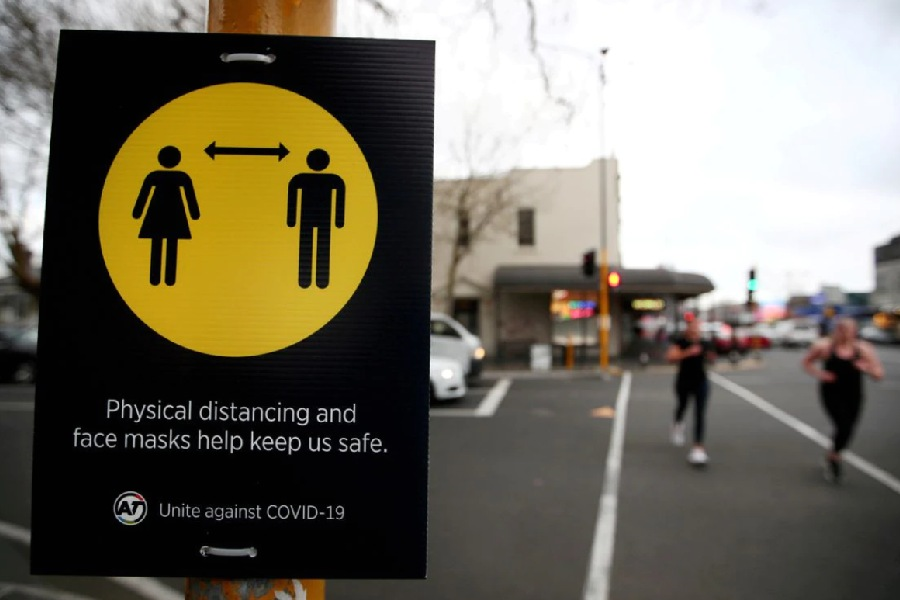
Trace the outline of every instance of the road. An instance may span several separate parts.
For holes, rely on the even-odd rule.
[[[799,369],[800,351],[775,350],[766,354],[762,363],[733,371],[724,364],[714,377],[708,424],[709,467],[700,471],[686,464],[686,449],[672,447],[667,438],[673,403],[669,368],[654,368],[605,379],[594,373],[488,373],[462,402],[432,408],[429,507],[429,578],[424,581],[328,581],[328,600],[496,598],[598,600],[707,598],[750,599],[892,599],[900,596],[900,411],[900,347],[878,347],[888,375],[883,382],[867,382],[867,400],[844,484],[835,488],[821,479],[819,438],[829,431],[810,378]],[[181,598],[182,581],[29,577],[27,555],[33,389],[26,386],[0,386],[0,598]]]

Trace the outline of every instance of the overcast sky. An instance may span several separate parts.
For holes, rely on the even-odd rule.
[[[555,90],[575,102],[576,114],[569,124],[543,93],[538,70],[526,49],[522,0],[495,0],[504,22],[496,44],[490,22],[484,14],[473,18],[464,3],[403,2],[403,15],[393,33],[400,37],[438,39],[436,171],[441,174],[453,173],[466,123],[515,143],[509,158],[525,166],[582,166],[598,155],[600,146],[598,51],[606,46],[605,144],[619,158],[622,181],[622,254],[625,267],[666,266],[707,275],[718,288],[710,300],[743,300],[748,268],[757,266],[762,301],[782,299],[789,293],[812,293],[822,284],[837,284],[849,291],[870,291],[874,286],[873,248],[900,232],[900,3],[893,0],[611,0],[538,1],[541,40]],[[358,29],[357,23],[349,16],[341,24]]]

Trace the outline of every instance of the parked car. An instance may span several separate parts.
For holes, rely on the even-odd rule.
[[[736,329],[727,323],[716,321],[713,321],[702,324],[701,328],[701,337],[712,342],[716,353],[721,356],[726,357],[733,362],[738,360],[749,352],[750,344],[748,336],[743,332]]]
[[[15,326],[0,327],[0,381],[19,383],[32,383],[36,380],[37,372],[37,326],[31,326],[23,327]]]
[[[430,352],[432,356],[451,358],[459,362],[462,365],[466,379],[476,378],[481,372],[484,358],[486,354],[480,338],[470,332],[459,322],[445,314],[439,313],[431,313],[431,323]]]
[[[462,366],[458,361],[448,358],[430,356],[430,402],[454,400],[465,396],[467,390]]]
[[[890,332],[877,326],[873,323],[869,323],[859,328],[859,337],[872,343],[877,344],[890,344],[895,341]]]
[[[789,320],[780,320],[769,323],[759,323],[755,325],[756,331],[762,336],[767,337],[770,347],[782,346],[786,334],[793,329],[793,323]]]
[[[790,330],[786,332],[782,339],[782,346],[789,348],[806,347],[810,345],[819,338],[819,328],[817,324],[813,322],[795,322]]]
[[[750,351],[766,350],[772,348],[772,342],[765,327],[760,327],[758,323],[746,328],[742,328],[738,330],[738,336],[745,339],[747,348]]]

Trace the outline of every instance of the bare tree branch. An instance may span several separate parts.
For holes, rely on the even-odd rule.
[[[368,6],[375,12],[381,16],[386,22],[396,22],[397,14],[395,11],[379,0],[358,0]]]
[[[48,140],[59,34],[61,29],[112,29],[201,31],[205,0],[174,0],[164,3],[141,0],[122,1],[108,4],[91,4],[83,0],[0,0],[0,114],[3,134],[0,138],[0,150],[16,157],[14,165],[8,160],[0,161],[0,234],[4,238],[0,250],[0,258],[24,290],[36,297],[40,290],[39,276],[34,264],[31,211],[31,201],[42,184],[46,170]]]

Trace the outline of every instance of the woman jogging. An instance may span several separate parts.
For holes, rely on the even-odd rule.
[[[666,355],[667,361],[679,364],[675,381],[676,405],[672,435],[672,442],[679,447],[685,442],[683,419],[689,402],[693,397],[694,403],[694,415],[693,446],[688,456],[688,461],[692,464],[699,466],[705,465],[709,460],[704,445],[706,407],[709,394],[709,388],[705,365],[706,361],[714,361],[716,356],[710,342],[701,339],[699,322],[695,319],[688,323],[683,336],[675,339],[668,349]]]
[[[834,483],[839,483],[841,478],[841,452],[847,447],[852,436],[861,411],[863,400],[863,374],[867,374],[879,381],[884,374],[882,365],[874,349],[868,342],[858,339],[856,323],[852,319],[844,317],[837,320],[829,337],[814,342],[801,363],[805,371],[818,380],[822,405],[834,428],[831,448],[826,457],[825,478]]]

